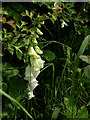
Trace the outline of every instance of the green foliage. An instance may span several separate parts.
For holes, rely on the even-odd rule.
[[[89,64],[90,64],[90,58],[87,57],[89,56],[84,55],[80,55],[80,59],[85,62]]]
[[[55,59],[55,54],[49,50],[44,50],[44,52],[42,56],[45,58],[46,58],[46,60],[50,62],[51,61]]]
[[[33,120],[32,116],[31,116],[25,108],[23,108],[23,106],[10,96],[4,92],[5,91],[0,90],[0,93],[3,95],[8,98],[15,103],[20,107],[22,108],[22,109],[29,117],[30,118]]]
[[[90,74],[89,76],[90,70],[90,65],[87,65],[84,69],[84,73],[87,78],[90,79]]]
[[[73,114],[74,112],[73,117],[74,118],[88,118],[88,113],[87,108],[83,105],[77,112],[77,108],[76,105],[73,106],[74,108]],[[64,98],[64,102],[65,106],[64,105],[65,109],[64,112],[66,113],[64,113],[67,117],[68,118],[72,118],[72,103],[71,105],[72,100],[71,102],[68,98]],[[77,115],[76,116],[76,114],[77,114]]]
[[[2,31],[0,31],[0,40],[2,40],[2,55],[0,52],[0,56],[3,60],[2,64],[2,68],[0,63],[0,70],[4,70],[2,72],[3,79],[2,80],[2,89],[0,92],[3,96],[4,103],[3,107],[2,120],[7,119],[16,119],[23,119],[27,120],[31,119],[40,120],[46,119],[44,120],[62,119],[60,120],[71,118],[88,118],[90,117],[88,113],[90,104],[89,103],[89,83],[90,75],[89,77],[90,65],[89,56],[90,56],[89,52],[90,47],[89,42],[90,37],[89,20],[88,16],[89,10],[89,3],[61,2],[39,2],[41,3],[34,2],[29,3],[3,3],[2,8],[2,12],[0,8],[0,11],[2,19]],[[25,76],[31,72],[25,70],[30,63],[30,56],[29,49],[31,45],[35,49],[36,46],[39,46],[42,51],[43,51],[42,58],[45,62],[45,67],[40,71],[40,75],[36,78],[39,82],[39,86],[34,90],[35,97],[29,101],[27,95],[27,81],[24,80]],[[37,50],[37,53],[40,53],[40,50]]]
[[[57,120],[58,114],[59,116],[60,108],[56,107],[53,112],[51,119],[54,120],[52,119]]]
[[[78,118],[85,118],[83,119],[88,118],[88,112],[85,106],[82,106],[80,110],[78,110],[77,117]]]
[[[11,77],[17,76],[19,73],[18,69],[17,68],[13,68],[9,63],[5,63],[2,67],[3,67],[3,75],[7,77],[9,79]]]

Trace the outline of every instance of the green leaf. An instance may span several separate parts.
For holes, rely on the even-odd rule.
[[[55,53],[51,52],[53,51],[48,50],[44,50],[44,52],[42,56],[45,58],[46,58],[47,61],[51,61],[55,59]]]
[[[80,55],[80,57],[79,58],[83,61],[89,64],[90,64],[90,58],[87,57],[89,56],[84,55]]]
[[[23,51],[20,50],[16,51],[17,56],[19,59],[20,61],[22,58],[22,52]]]
[[[9,78],[17,75],[19,72],[17,69],[13,68],[14,69],[4,71],[4,76],[7,76]]]
[[[20,61],[22,58],[22,54],[23,54],[21,50],[16,46],[14,46],[16,49],[16,54]]]
[[[10,46],[7,48],[9,52],[13,55],[14,53],[14,48],[11,46]]]
[[[90,65],[86,66],[84,69],[84,73],[87,78],[90,79]]]
[[[7,77],[8,78],[18,75],[19,71],[15,68],[13,67],[8,63],[4,63],[2,67],[3,71],[3,76]]]
[[[13,17],[17,24],[19,21],[19,14],[16,12],[14,12],[13,15]]]
[[[29,16],[29,11],[27,10],[25,10],[27,16]]]
[[[73,87],[75,83],[75,79],[77,70],[79,63],[79,59],[80,55],[82,55],[87,47],[88,46],[88,42],[90,39],[90,35],[89,35],[86,37],[85,38],[81,45],[75,60],[73,67],[72,79],[73,81],[72,80],[72,85]],[[74,88],[72,87],[73,92],[74,92]],[[73,95],[74,95],[74,94],[73,93]]]
[[[21,15],[23,16],[27,16],[25,12],[22,12]]]
[[[77,117],[80,118],[85,118],[83,119],[88,118],[88,113],[87,109],[84,105],[81,107],[82,108],[78,110]]]
[[[57,120],[58,114],[59,116],[60,108],[59,107],[55,107],[54,111],[53,111],[51,119],[52,120],[52,119]]]
[[[86,37],[85,38],[80,47],[77,57],[78,57],[83,54],[85,50],[88,45],[88,43],[90,39],[90,35],[89,35]]]
[[[14,12],[8,5],[5,9],[7,11],[8,15],[8,16],[12,16]]]

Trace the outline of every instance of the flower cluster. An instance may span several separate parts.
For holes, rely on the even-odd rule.
[[[38,85],[38,81],[36,79],[37,77],[40,73],[40,69],[44,67],[44,61],[41,59],[40,54],[44,54],[43,53],[40,48],[36,45],[35,47],[31,46],[29,48],[28,52],[30,56],[30,61],[31,65],[29,65],[26,67],[25,74],[25,78],[24,79],[28,80],[29,84],[28,85],[28,92],[29,90],[28,94],[29,100],[34,97],[33,92],[33,91]]]

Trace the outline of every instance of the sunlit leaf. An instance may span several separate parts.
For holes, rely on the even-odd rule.
[[[80,59],[85,62],[89,64],[90,64],[90,58],[87,57],[89,56],[84,55],[80,55]]]
[[[86,66],[84,69],[84,73],[87,78],[90,79],[90,65]]]

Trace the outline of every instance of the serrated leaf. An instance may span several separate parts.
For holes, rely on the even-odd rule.
[[[44,50],[44,52],[42,56],[45,58],[46,58],[47,61],[51,61],[55,59],[55,53],[51,52],[53,51],[48,50]]]

